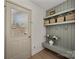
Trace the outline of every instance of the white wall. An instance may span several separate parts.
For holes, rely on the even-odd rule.
[[[45,14],[45,10],[37,5],[31,2],[29,1],[31,0],[10,0],[21,5],[32,10],[32,55],[33,55],[39,52],[43,49],[42,45],[42,41],[43,43],[45,39],[44,37],[45,33],[45,29],[43,25],[43,18]]]

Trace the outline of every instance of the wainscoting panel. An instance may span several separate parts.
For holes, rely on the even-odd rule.
[[[59,5],[55,7],[54,8],[56,13],[59,12],[72,8],[75,8],[75,0],[66,0],[66,1]],[[52,9],[53,9],[53,8],[52,7]]]
[[[55,45],[57,45],[71,50],[74,50],[75,46],[75,24],[62,24],[64,25],[60,25],[50,26],[46,27],[46,30],[47,34],[54,35],[56,35],[60,38],[56,41]]]
[[[57,13],[68,9],[75,8],[75,0],[67,0],[61,4],[54,7],[55,8],[50,8],[49,10],[54,9],[55,9],[56,14]],[[46,15],[47,17],[47,12]],[[48,10],[47,10],[47,11],[48,11]]]
[[[60,25],[50,26],[46,27],[46,30],[47,34],[56,35],[59,37],[59,40],[57,40],[56,45],[63,46],[61,47],[67,48],[71,50],[74,50],[75,48],[75,24],[62,24],[64,25]],[[54,8],[56,13],[63,11],[68,9],[75,8],[75,0],[66,0],[66,1],[59,5],[55,7]],[[53,9],[52,7],[51,9]],[[50,9],[49,8],[49,10],[50,10]]]

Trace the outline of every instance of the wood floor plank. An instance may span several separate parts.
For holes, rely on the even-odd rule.
[[[69,59],[62,56],[60,56],[60,55],[53,52],[49,50],[45,49],[40,52],[36,54],[30,58],[28,59]]]

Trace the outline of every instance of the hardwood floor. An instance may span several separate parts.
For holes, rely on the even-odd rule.
[[[62,56],[60,56],[60,55],[53,52],[47,49],[45,49],[40,52],[36,54],[30,58],[28,59],[69,59]]]

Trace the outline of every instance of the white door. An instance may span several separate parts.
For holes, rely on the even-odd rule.
[[[5,49],[6,54],[5,52],[6,56],[5,54],[5,59],[28,59],[31,55],[31,29],[30,31],[31,27],[30,23],[31,21],[31,10],[25,8],[19,5],[7,2],[5,9],[6,7],[5,11],[6,9],[6,16],[5,14],[6,18],[5,23],[6,31],[5,29],[6,33],[5,37],[6,35],[5,42],[6,40],[5,44],[6,48],[5,47],[6,51]]]

